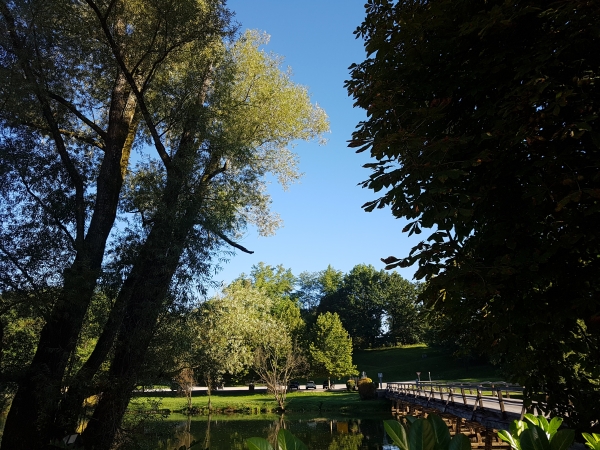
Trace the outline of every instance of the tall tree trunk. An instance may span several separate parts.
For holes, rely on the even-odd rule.
[[[97,393],[97,389],[93,384],[93,379],[112,348],[121,325],[126,305],[132,293],[130,286],[123,286],[118,295],[115,303],[109,313],[109,317],[97,342],[91,354],[73,378],[69,381],[69,389],[64,393],[55,422],[55,427],[61,430],[63,434],[71,434],[76,432],[81,414],[84,399]]]
[[[83,434],[83,438],[86,449],[109,450],[113,443],[135,386],[160,314],[173,276],[177,268],[189,234],[193,227],[203,203],[203,199],[213,177],[226,168],[219,168],[220,158],[218,152],[213,153],[205,169],[205,175],[195,191],[193,199],[187,199],[185,208],[181,203],[182,194],[195,167],[193,163],[197,149],[193,133],[184,132],[168,172],[165,190],[161,200],[162,208],[153,221],[153,226],[124,285],[131,296],[126,307],[125,314],[119,333],[109,373],[109,380],[102,392],[97,407]]]
[[[115,220],[120,191],[123,183],[124,147],[128,137],[135,109],[135,100],[130,94],[130,90],[123,76],[118,76],[113,89],[105,151],[97,180],[97,191],[95,207],[86,236],[78,246],[75,260],[71,267],[65,270],[62,290],[48,320],[42,329],[37,349],[31,364],[19,386],[6,421],[0,450],[39,449],[51,440],[62,437],[54,427],[53,422],[58,410],[66,367],[76,345],[86,311],[93,296],[105,251],[106,242]]]
[[[110,311],[108,319],[96,344],[91,354],[76,374],[69,382],[69,389],[64,393],[54,421],[55,434],[71,434],[76,432],[82,409],[84,399],[96,393],[92,385],[92,380],[107,357],[112,347],[120,326],[124,310],[131,293],[124,287],[120,291],[114,304]],[[124,178],[130,153],[139,122],[139,118],[135,118],[130,122],[129,133],[124,145],[121,168],[121,173]]]
[[[135,386],[160,313],[165,300],[172,277],[176,270],[182,250],[176,246],[169,248],[173,241],[168,237],[169,231],[155,225],[132,272],[126,282],[134,286],[117,339],[115,353],[112,360],[107,383],[101,394],[98,404],[83,436],[86,449],[109,450],[113,443]]]

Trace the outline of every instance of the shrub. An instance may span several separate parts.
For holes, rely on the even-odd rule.
[[[370,378],[364,378],[358,381],[358,389],[359,395],[362,400],[372,399],[376,397],[377,393],[377,388]]]
[[[347,379],[346,386],[348,391],[351,391],[355,389],[355,384],[356,384],[354,380],[353,379],[349,379],[348,381]]]

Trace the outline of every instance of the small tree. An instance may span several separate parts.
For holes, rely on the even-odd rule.
[[[258,290],[238,282],[229,286],[224,290],[222,295],[205,302],[199,310],[194,320],[195,336],[193,347],[192,365],[196,368],[196,372],[202,377],[206,384],[208,397],[208,408],[211,409],[211,392],[215,385],[221,382],[225,374],[238,375],[248,369],[252,363],[252,347],[255,341],[254,336],[260,328],[265,314],[261,309],[269,304],[269,299]]]
[[[327,375],[330,384],[331,377],[336,378],[347,376],[357,375],[356,366],[352,364],[352,340],[347,331],[345,330],[337,313],[333,313],[327,312],[318,316],[317,321],[313,329],[313,342],[310,343],[309,349],[314,369]]]
[[[178,391],[185,395],[187,402],[187,409],[188,413],[192,410],[192,397],[193,387],[195,382],[194,371],[190,368],[183,368],[173,379],[178,385]]]
[[[267,386],[267,391],[273,394],[280,408],[284,411],[287,392],[287,385],[291,379],[305,371],[307,367],[306,360],[297,345],[293,343],[290,337],[286,332],[282,332],[282,327],[273,321],[264,323],[263,336],[266,339],[256,347],[253,367],[262,382]]]

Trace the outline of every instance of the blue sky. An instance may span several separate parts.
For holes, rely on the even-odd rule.
[[[267,50],[285,57],[284,65],[292,68],[294,82],[308,87],[312,100],[324,108],[330,119],[331,133],[327,135],[328,143],[324,147],[314,143],[300,143],[294,148],[300,158],[300,169],[305,174],[300,183],[294,185],[285,193],[275,183],[269,188],[273,199],[272,208],[279,213],[285,224],[273,237],[259,237],[253,229],[239,242],[256,253],[252,255],[238,252],[214,278],[228,284],[241,273],[249,273],[253,265],[261,261],[273,266],[281,264],[297,275],[303,271],[320,271],[330,264],[336,269],[347,272],[358,263],[372,264],[377,270],[385,267],[380,258],[390,256],[405,256],[418,240],[401,232],[406,222],[394,218],[388,209],[365,213],[360,206],[376,197],[375,193],[356,185],[368,177],[369,172],[361,166],[369,160],[367,153],[358,155],[346,145],[355,127],[365,116],[363,109],[355,109],[343,86],[349,76],[348,65],[365,59],[363,41],[355,39],[353,32],[365,16],[363,0],[229,0],[228,7],[235,12],[235,20],[241,24],[241,29],[256,29],[267,32],[271,37]],[[414,267],[398,271],[407,279],[412,279]]]

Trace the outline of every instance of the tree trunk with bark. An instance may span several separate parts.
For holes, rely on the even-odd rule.
[[[128,150],[125,145],[131,132],[130,127],[133,119],[135,100],[130,95],[130,90],[124,78],[119,76],[113,90],[108,131],[106,135],[106,147],[97,182],[96,202],[88,230],[84,238],[78,230],[77,255],[72,266],[64,271],[64,280],[62,290],[49,318],[42,330],[37,349],[32,362],[18,388],[5,424],[1,450],[35,449],[47,444],[50,440],[63,437],[53,425],[53,420],[58,410],[63,388],[63,380],[69,359],[75,348],[85,314],[93,296],[105,251],[106,242],[115,220],[118,200],[124,177],[123,158],[129,159]],[[52,116],[48,112],[47,120],[52,123]],[[77,220],[85,222],[83,215]],[[58,134],[54,140],[61,141]]]

